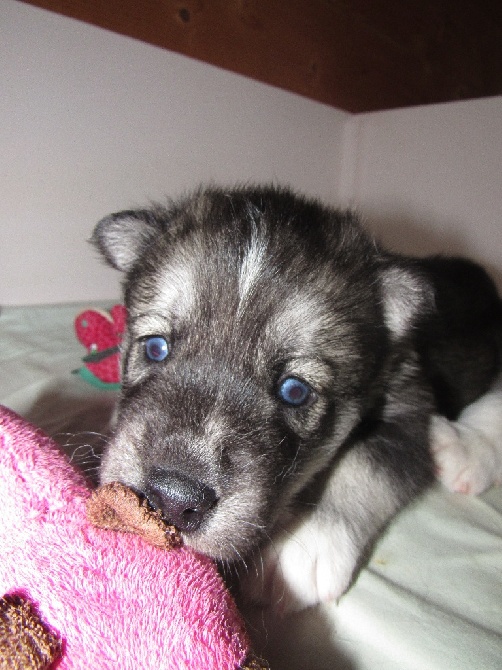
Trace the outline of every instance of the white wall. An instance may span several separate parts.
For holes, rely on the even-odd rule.
[[[341,193],[343,200],[357,206],[381,239],[396,249],[410,253],[444,252],[467,255],[487,265],[502,283],[502,97],[366,114],[349,118],[346,129],[352,158],[346,160]]]
[[[86,241],[95,222],[109,212],[178,194],[208,179],[225,183],[246,180],[283,182],[329,200],[336,196],[342,153],[345,113],[166,51],[10,0],[2,0],[0,7],[0,237],[3,257],[0,266],[0,305],[107,299],[117,298],[119,277],[100,263]]]
[[[10,0],[0,2],[0,236],[2,252],[0,267],[0,305],[115,299],[119,293],[119,276],[102,265],[86,241],[95,222],[106,213],[179,193],[207,179],[225,183],[246,180],[282,182],[329,201],[357,206],[383,241],[398,250],[415,253],[438,252],[464,253],[480,260],[502,278],[502,97],[491,99],[352,116],[187,58]]]

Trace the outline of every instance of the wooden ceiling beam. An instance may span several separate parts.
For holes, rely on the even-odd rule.
[[[23,0],[30,4],[153,44],[351,112],[362,112],[502,94],[502,9],[497,0],[150,0]]]

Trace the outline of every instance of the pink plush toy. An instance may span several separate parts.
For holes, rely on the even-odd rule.
[[[12,412],[0,406],[0,485],[1,507],[0,542],[0,594],[7,596],[0,599],[0,668],[19,669],[102,670],[234,670],[239,667],[260,668],[261,664],[251,658],[248,638],[234,603],[211,561],[182,547],[169,551],[148,544],[139,535],[96,528],[86,517],[86,503],[92,494],[83,477],[69,463],[49,438]],[[34,642],[39,636],[42,641],[40,650]]]

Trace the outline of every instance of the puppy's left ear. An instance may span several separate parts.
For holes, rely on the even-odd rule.
[[[90,241],[100,252],[108,263],[117,270],[125,272],[129,271],[146,250],[165,229],[165,223],[150,210],[129,210],[109,215],[98,222],[91,237]]]
[[[434,289],[426,275],[415,264],[400,261],[386,263],[382,268],[380,274],[381,279],[383,307],[385,323],[395,339],[399,339],[407,335],[415,326],[420,319],[435,310]]]

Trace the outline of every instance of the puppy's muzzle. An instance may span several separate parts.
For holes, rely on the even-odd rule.
[[[161,510],[166,521],[176,526],[180,531],[189,532],[197,530],[210,510],[216,505],[217,495],[214,489],[197,480],[191,478],[183,473],[173,470],[154,468],[148,477],[145,494],[150,503],[157,509]]]

